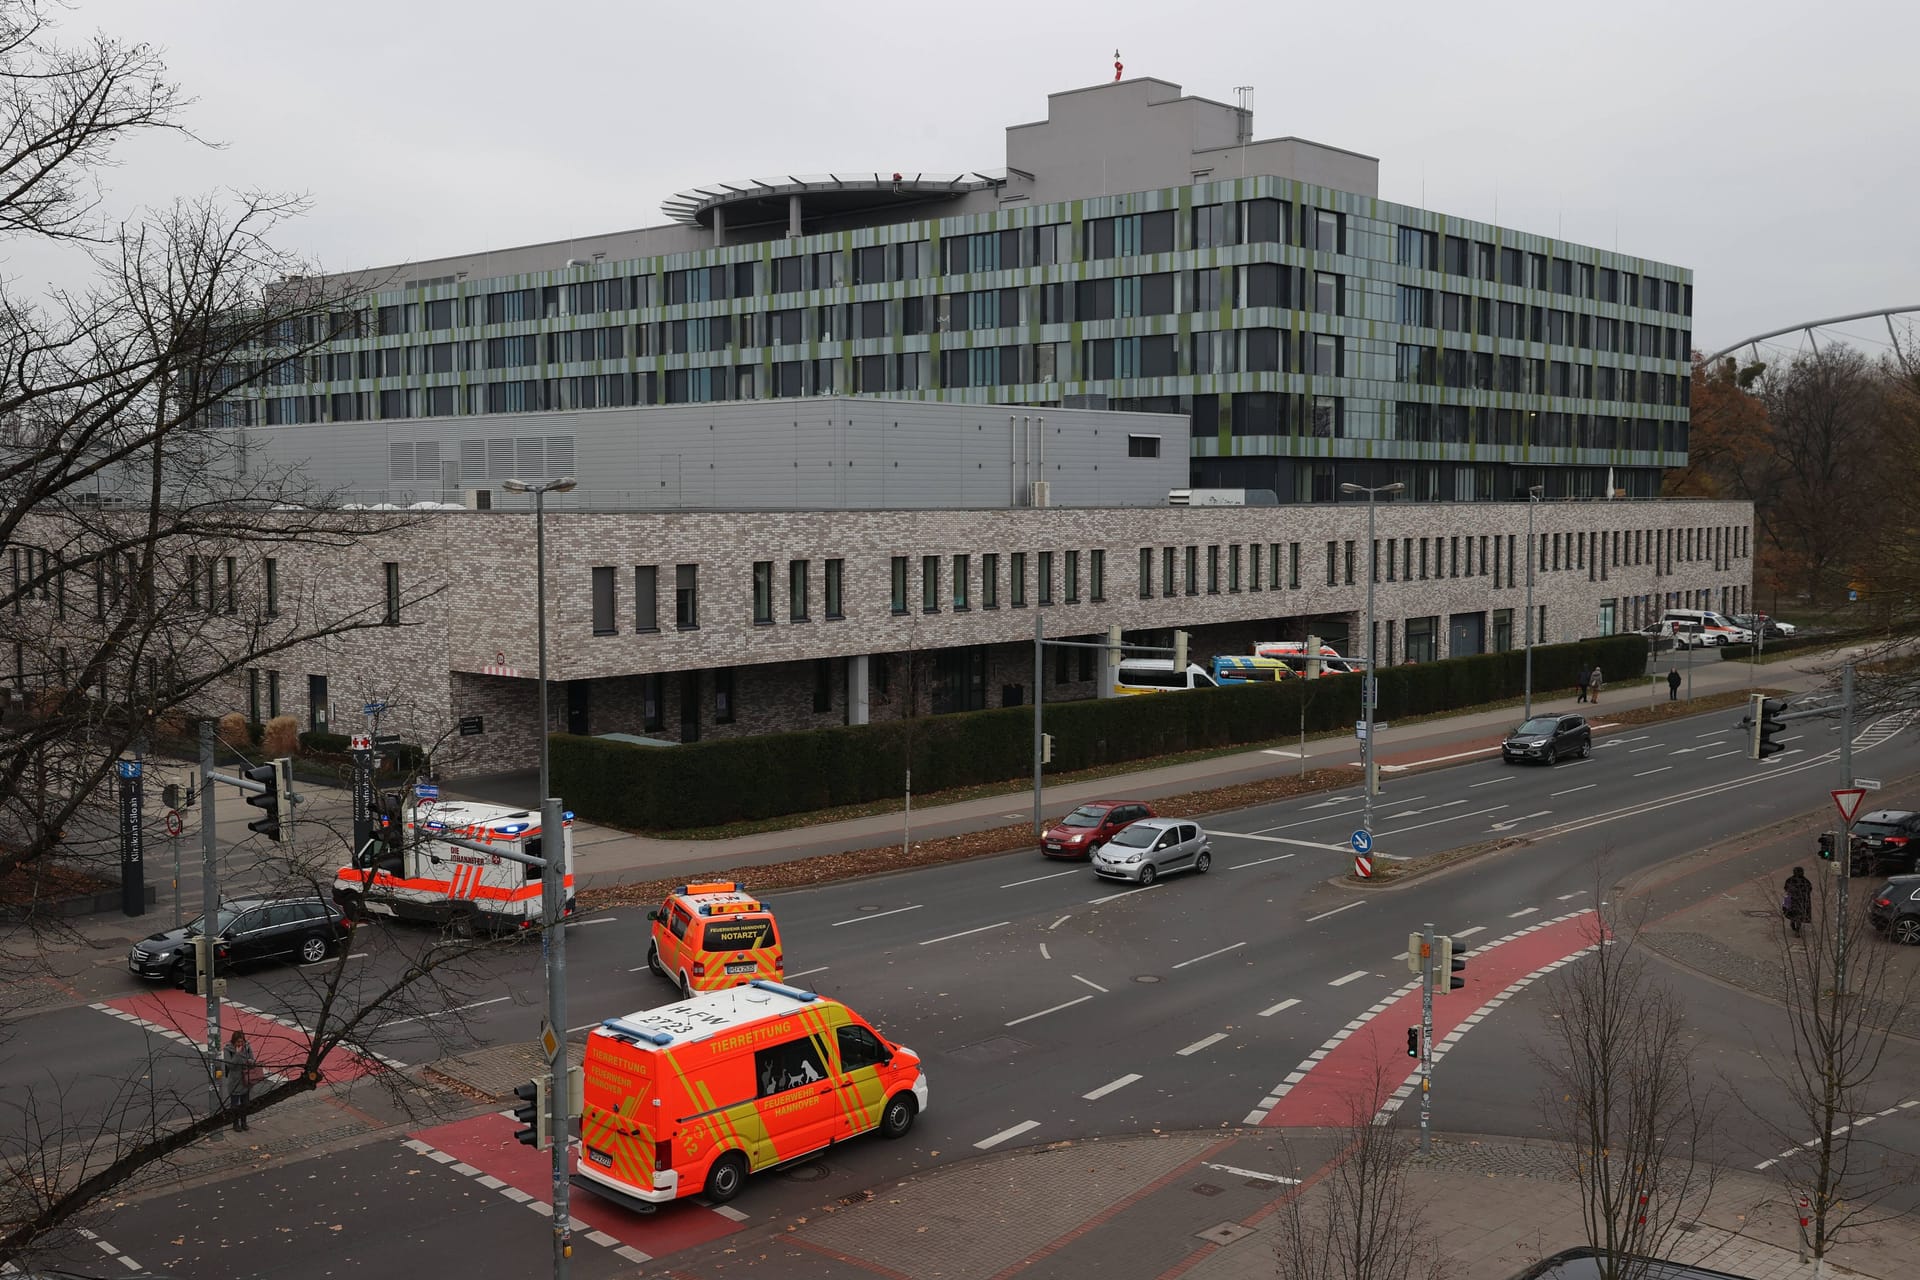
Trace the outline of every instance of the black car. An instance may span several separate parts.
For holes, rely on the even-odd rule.
[[[1920,814],[1912,811],[1882,810],[1868,813],[1854,822],[1849,873],[1856,876],[1868,874],[1877,870],[1896,875],[1920,871]]]
[[[1902,944],[1920,944],[1920,875],[1894,876],[1874,894],[1869,907],[1869,917],[1875,928],[1887,934],[1891,941]]]
[[[1502,744],[1502,757],[1508,764],[1526,762],[1552,764],[1568,756],[1588,757],[1592,748],[1592,733],[1587,721],[1579,715],[1538,715],[1524,722],[1513,731]]]
[[[309,965],[325,959],[333,947],[348,936],[352,922],[340,909],[316,896],[234,899],[222,904],[215,917],[216,963],[218,968],[266,960],[293,959]],[[194,941],[202,932],[204,917],[198,917],[180,929],[159,932],[133,945],[128,958],[129,970],[140,977],[164,979],[182,987],[191,987],[195,974]]]

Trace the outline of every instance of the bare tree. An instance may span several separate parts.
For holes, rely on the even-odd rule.
[[[1348,1121],[1340,1131],[1342,1146],[1311,1186],[1296,1187],[1284,1196],[1276,1218],[1276,1275],[1282,1280],[1438,1280],[1447,1273],[1444,1261],[1432,1246],[1433,1236],[1417,1199],[1410,1194],[1404,1180],[1414,1153],[1406,1135],[1379,1121],[1379,1109],[1398,1079],[1376,1060],[1369,1079],[1356,1087],[1350,1097]]]
[[[1784,1031],[1763,1061],[1789,1098],[1786,1122],[1749,1103],[1746,1109],[1765,1139],[1769,1170],[1798,1198],[1807,1200],[1807,1248],[1817,1262],[1865,1227],[1900,1215],[1883,1205],[1888,1195],[1920,1176],[1912,1161],[1876,1140],[1874,1089],[1880,1083],[1897,1089],[1903,1082],[1881,1080],[1881,1068],[1894,1024],[1905,1012],[1914,981],[1892,963],[1892,947],[1875,937],[1867,916],[1871,892],[1856,893],[1843,913],[1834,875],[1815,876],[1810,917],[1796,934],[1784,917],[1776,920],[1777,958]],[[1845,869],[1845,856],[1831,865]]]
[[[1695,1079],[1684,1009],[1678,997],[1650,972],[1636,942],[1637,922],[1623,922],[1605,907],[1591,918],[1590,952],[1548,979],[1545,1040],[1533,1052],[1550,1079],[1542,1094],[1542,1112],[1548,1129],[1562,1144],[1568,1178],[1577,1187],[1585,1231],[1603,1280],[1629,1280],[1647,1274],[1652,1260],[1666,1257],[1680,1223],[1698,1214],[1711,1194],[1715,1169],[1702,1158],[1698,1145],[1710,1128],[1709,1097]]]

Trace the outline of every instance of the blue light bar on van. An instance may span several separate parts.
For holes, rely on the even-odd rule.
[[[669,1033],[652,1028],[640,1026],[615,1017],[603,1020],[601,1027],[616,1035],[634,1041],[645,1041],[659,1047],[664,1047],[672,1042],[673,1036]]]
[[[763,979],[755,979],[751,982],[752,986],[788,997],[801,1002],[810,1002],[819,998],[816,993],[774,981]]]

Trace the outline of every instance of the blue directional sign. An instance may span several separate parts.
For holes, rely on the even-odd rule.
[[[125,779],[139,779],[142,775],[142,762],[122,760],[117,762],[119,777]]]
[[[439,795],[439,787],[435,785],[421,783],[416,785],[414,789],[417,799],[437,799]]]
[[[1373,844],[1373,839],[1370,833],[1364,829],[1358,829],[1353,832],[1351,838],[1351,846],[1356,854],[1366,854],[1370,852]]]
[[[376,715],[384,712],[387,708],[388,704],[382,701],[364,703],[363,710],[363,714],[368,715]]]

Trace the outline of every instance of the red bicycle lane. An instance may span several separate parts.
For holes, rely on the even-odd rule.
[[[170,987],[93,1004],[94,1008],[183,1044],[204,1050],[206,1027],[206,999]],[[271,1077],[295,1073],[305,1064],[312,1037],[298,1026],[246,1006],[223,1002],[219,1013],[224,1040],[235,1030],[245,1030],[259,1067]],[[325,1082],[345,1082],[381,1071],[381,1063],[374,1058],[336,1047],[323,1057],[319,1066]]]
[[[1421,1024],[1421,985],[1414,981],[1374,1005],[1301,1062],[1246,1118],[1246,1123],[1267,1126],[1345,1127],[1363,1110],[1368,1116],[1393,1109],[1419,1086],[1405,1051],[1406,1029]],[[1542,922],[1468,952],[1463,989],[1442,995],[1436,990],[1433,1031],[1436,1062],[1449,1046],[1529,983],[1594,947],[1598,919],[1590,909]]]

